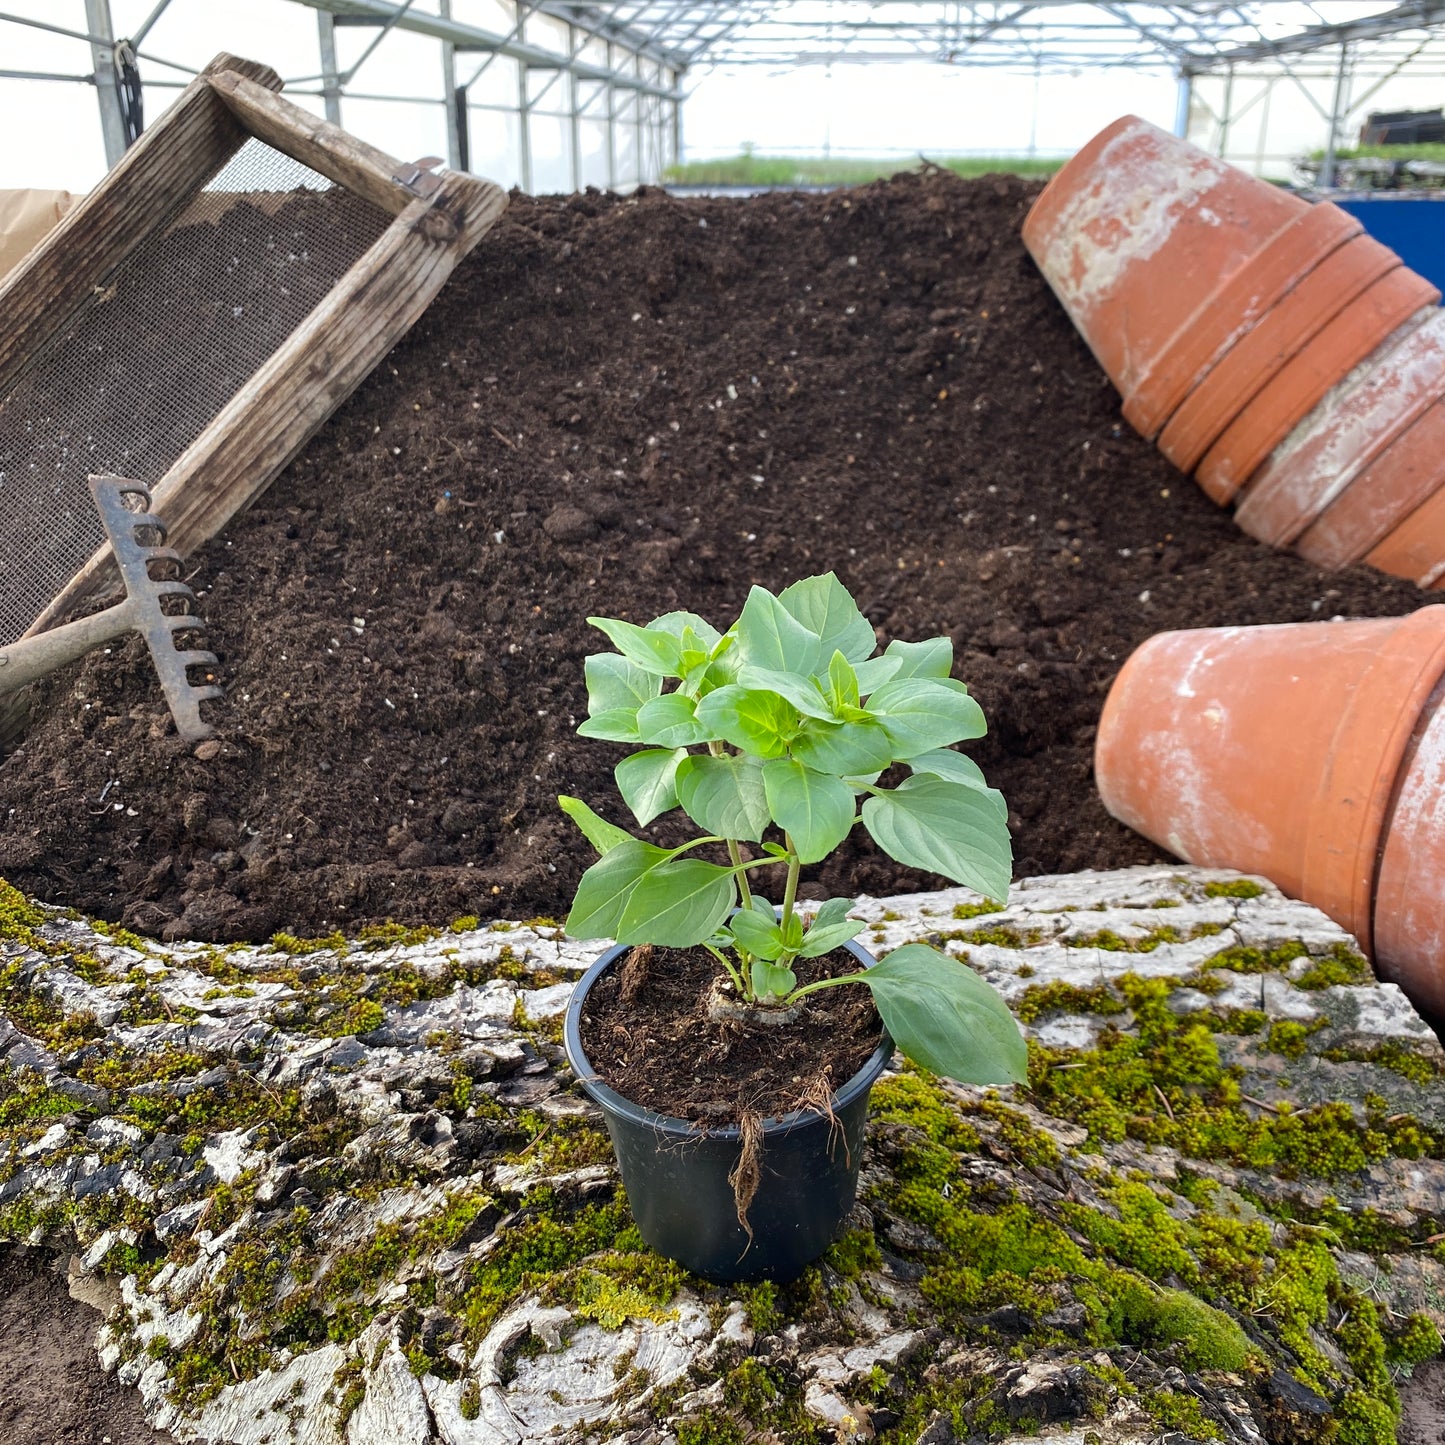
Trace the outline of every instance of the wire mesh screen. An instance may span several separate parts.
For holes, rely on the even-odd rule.
[[[48,341],[0,404],[0,646],[21,636],[87,561],[105,536],[86,487],[89,474],[113,472],[153,485],[386,229],[391,216],[254,137],[172,223],[133,251],[76,316]]]

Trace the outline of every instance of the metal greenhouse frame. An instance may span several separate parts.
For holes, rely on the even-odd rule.
[[[563,183],[623,187],[657,179],[682,153],[682,102],[695,78],[718,67],[764,66],[776,71],[799,66],[927,60],[960,68],[985,67],[1049,75],[1103,67],[1172,71],[1180,85],[1176,130],[1257,170],[1282,159],[1266,151],[1270,104],[1283,90],[1303,96],[1318,119],[1325,182],[1350,121],[1387,82],[1402,74],[1445,79],[1445,0],[1239,0],[827,0],[285,0],[316,12],[315,71],[287,78],[288,93],[318,96],[329,119],[343,121],[347,101],[407,101],[444,109],[448,162],[465,168],[477,153],[476,128],[506,137],[516,182],[532,190],[539,177],[533,154],[542,127],[552,127],[552,151],[564,156]],[[116,36],[109,0],[84,0],[85,31],[0,12],[0,24],[32,25],[89,46],[90,71],[68,74],[0,69],[0,80],[74,81],[95,86],[108,161],[113,165],[141,125],[141,71],[146,87],[182,85],[194,69],[148,50],[150,33],[166,12],[205,0],[158,0],[133,35]],[[437,87],[431,95],[387,95],[367,88],[367,64],[392,35],[410,33],[436,42]],[[343,68],[337,35],[348,29],[366,37],[354,59]],[[1253,145],[1241,138],[1246,122],[1257,135]]]

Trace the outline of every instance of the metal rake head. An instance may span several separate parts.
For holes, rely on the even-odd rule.
[[[197,603],[193,590],[182,581],[151,578],[150,562],[174,563],[178,571],[182,560],[175,551],[163,545],[143,544],[137,533],[147,528],[164,544],[168,532],[163,521],[150,511],[151,494],[141,482],[113,476],[90,476],[89,485],[127,592],[128,622],[145,637],[179,735],[187,742],[199,742],[214,735],[214,729],[200,718],[199,703],[223,696],[223,689],[215,683],[191,684],[186,670],[193,666],[213,667],[219,662],[214,652],[182,649],[177,644],[177,634],[205,628],[205,620],[191,611],[171,615],[162,608],[162,597],[183,597],[189,609]],[[126,496],[140,497],[143,510],[135,512],[124,505]]]

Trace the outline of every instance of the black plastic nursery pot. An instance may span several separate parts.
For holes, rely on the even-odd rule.
[[[630,945],[617,945],[603,953],[576,985],[565,1016],[564,1041],[568,1059],[583,1089],[603,1110],[632,1213],[642,1236],[651,1247],[697,1274],[721,1282],[793,1279],[834,1241],[855,1200],[870,1091],[892,1057],[894,1045],[886,1030],[866,1064],[837,1091],[832,1102],[835,1122],[812,1111],[796,1111],[764,1122],[759,1188],[747,1214],[753,1238],[739,1224],[730,1177],[742,1150],[738,1127],[706,1128],[647,1109],[624,1098],[598,1078],[583,1049],[580,1036],[581,1013],[588,992],[604,972],[628,953]],[[860,945],[844,945],[866,968],[876,961]]]

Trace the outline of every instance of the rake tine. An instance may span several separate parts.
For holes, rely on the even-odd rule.
[[[179,554],[172,549],[164,547],[154,547],[137,545],[137,552],[140,559],[143,563],[149,563],[153,561],[161,561],[174,563],[179,567],[182,563],[182,559]]]
[[[204,629],[206,625],[205,619],[194,614],[161,614],[159,625],[168,629],[172,634],[182,631]]]
[[[212,667],[218,665],[218,658],[213,652],[199,650],[185,651],[177,650],[176,655],[185,669],[194,666],[205,666]]]

